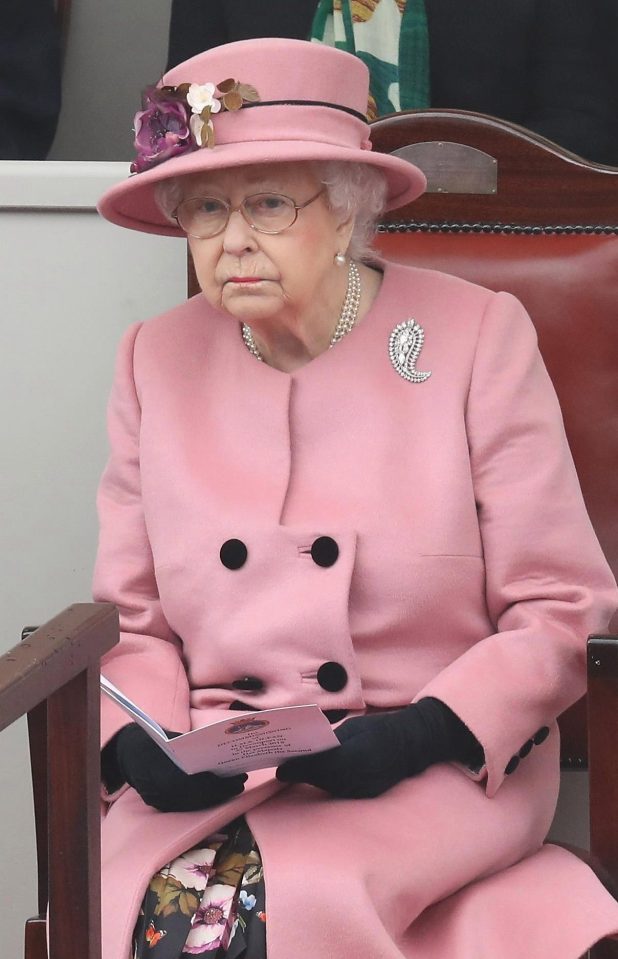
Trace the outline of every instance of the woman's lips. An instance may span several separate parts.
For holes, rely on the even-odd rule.
[[[226,282],[230,283],[247,284],[253,284],[262,282],[264,278],[258,277],[232,277]]]

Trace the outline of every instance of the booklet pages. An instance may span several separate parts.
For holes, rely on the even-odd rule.
[[[168,737],[162,727],[107,679],[101,675],[101,690],[139,724],[174,762],[187,773],[211,771],[221,775],[232,775],[257,769],[273,767],[290,758],[326,750],[338,746],[339,742],[327,718],[316,704],[284,707],[251,712],[229,712],[223,719],[172,738]]]

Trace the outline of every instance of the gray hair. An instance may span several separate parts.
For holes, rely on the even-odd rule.
[[[347,253],[352,259],[361,260],[370,258],[372,254],[371,244],[377,222],[384,209],[387,192],[386,178],[382,171],[370,164],[342,161],[318,161],[307,163],[326,188],[329,207],[340,221],[344,222],[353,217],[355,222]],[[174,222],[173,214],[184,195],[184,177],[174,177],[159,182],[155,189],[155,199],[160,209],[170,222]]]
[[[343,222],[354,217],[354,227],[347,252],[351,258],[359,260],[370,258],[372,254],[371,244],[378,220],[384,210],[387,192],[387,184],[385,174],[376,167],[360,162],[332,161],[324,161],[311,164],[319,180],[326,186],[329,206],[335,215]]]

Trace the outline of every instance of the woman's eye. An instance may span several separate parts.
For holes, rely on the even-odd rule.
[[[281,211],[289,205],[285,198],[275,195],[265,195],[253,200],[250,205],[251,210],[261,213],[276,213]]]
[[[211,216],[219,215],[224,209],[224,205],[219,201],[212,199],[206,198],[199,203],[198,212],[204,215]]]

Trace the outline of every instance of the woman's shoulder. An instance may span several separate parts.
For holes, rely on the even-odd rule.
[[[503,290],[496,291],[455,275],[428,268],[383,261],[379,264],[384,269],[383,296],[379,305],[388,313],[409,309],[414,313],[414,318],[423,325],[430,324],[434,331],[443,330],[447,336],[447,341],[454,345],[463,341],[474,344],[481,335],[484,340],[492,340],[503,328],[511,339],[536,339],[533,324],[523,304],[512,294]]]
[[[135,348],[138,353],[166,351],[173,347],[177,353],[185,345],[190,348],[195,344],[196,338],[203,341],[213,334],[217,327],[217,311],[211,307],[201,293],[157,315],[135,324]]]
[[[155,316],[145,320],[142,324],[142,332],[151,337],[176,337],[197,328],[210,325],[218,313],[208,303],[203,294],[199,293]]]
[[[415,265],[383,260],[381,265],[392,286],[403,291],[415,291],[417,295],[421,293],[434,296],[438,300],[454,297],[464,297],[466,302],[476,303],[485,305],[494,294],[492,290],[459,276],[434,269]]]

